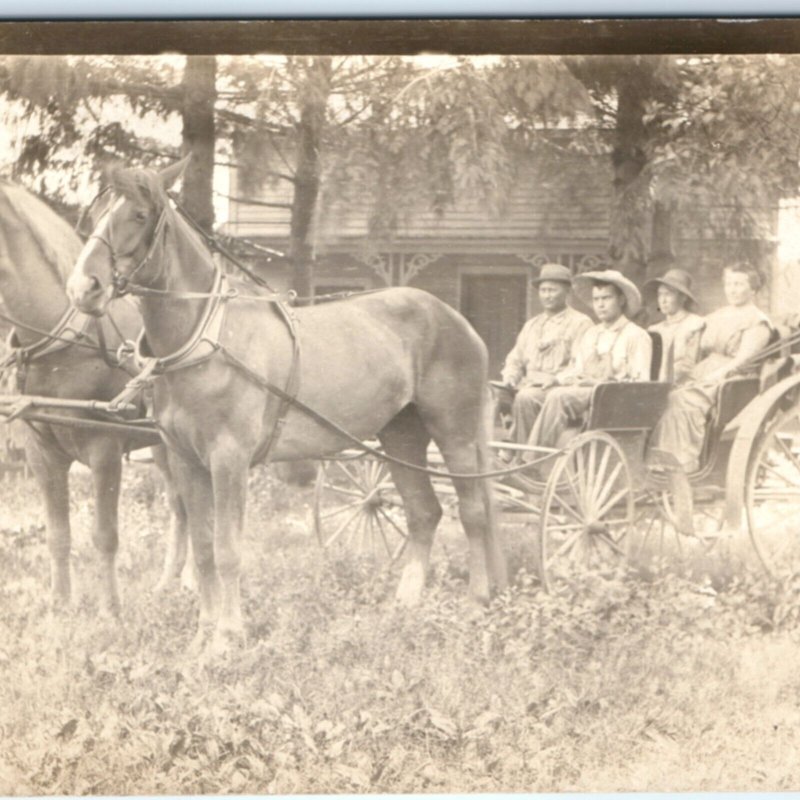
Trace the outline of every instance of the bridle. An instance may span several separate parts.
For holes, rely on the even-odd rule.
[[[110,206],[103,216],[108,216],[106,235],[93,231],[87,238],[87,242],[93,239],[100,241],[109,251],[111,259],[111,278],[112,292],[111,299],[124,296],[126,294],[136,294],[138,290],[143,290],[147,287],[140,286],[132,280],[150,261],[161,239],[166,226],[166,204],[162,209],[153,231],[150,245],[145,255],[136,267],[127,275],[123,275],[119,270],[117,265],[120,260],[131,258],[139,246],[139,242],[130,252],[123,254],[117,253],[113,243],[112,219],[111,214],[113,206]],[[102,194],[109,190],[108,186],[96,196],[89,208],[93,205]],[[96,227],[100,228],[100,220]]]

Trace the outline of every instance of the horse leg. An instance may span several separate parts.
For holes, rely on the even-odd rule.
[[[406,563],[397,589],[396,598],[403,605],[413,605],[419,602],[425,583],[434,533],[442,515],[442,510],[429,476],[389,461],[393,481],[402,498],[409,534]],[[409,405],[395,417],[379,434],[379,438],[387,454],[409,462],[424,465],[430,437],[423,425],[415,408]]]
[[[489,396],[485,383],[485,369],[475,370],[475,376],[464,369],[455,377],[449,369],[440,374],[434,370],[419,388],[416,401],[421,420],[439,448],[449,472],[464,475],[475,475],[492,469],[488,441],[491,426]],[[507,580],[505,560],[495,513],[494,500],[489,479],[462,478],[452,480],[458,499],[459,515],[469,542],[470,595],[479,602],[488,602],[492,580],[499,589],[505,588]],[[457,391],[453,390],[454,382],[460,377],[462,381]]]
[[[469,542],[469,594],[480,603],[488,602],[490,594],[489,555],[489,538],[493,533],[493,515],[486,487],[478,479],[452,479],[458,499],[459,516]],[[477,428],[483,422],[479,418],[475,426],[469,425],[463,418],[445,413],[434,415],[429,413],[423,417],[426,427],[439,448],[449,472],[468,475],[480,473],[483,460],[480,451],[482,431]]]
[[[95,498],[95,510],[93,532],[93,542],[100,555],[100,602],[102,611],[115,616],[119,614],[120,602],[116,571],[116,557],[119,545],[118,512],[122,465],[122,453],[118,442],[114,440],[104,440],[89,453],[89,465],[92,472]]]
[[[211,462],[214,502],[214,553],[221,594],[221,604],[213,645],[216,651],[225,651],[232,642],[244,639],[244,629],[241,611],[240,583],[241,565],[241,540],[244,523],[250,456],[232,440],[217,446],[211,456]]]
[[[162,592],[169,588],[175,580],[179,579],[184,571],[184,585],[196,590],[197,582],[193,560],[188,560],[189,540],[187,521],[187,514],[185,504],[179,493],[170,463],[168,452],[164,445],[152,447],[154,461],[163,478],[168,504],[172,513],[172,518],[162,573],[155,588],[155,592]]]
[[[190,650],[200,650],[205,642],[207,634],[211,632],[216,622],[219,595],[215,564],[212,521],[214,509],[211,476],[202,464],[190,462],[174,451],[170,451],[169,465],[171,473],[184,504],[187,516],[187,524],[197,572],[199,595],[199,614],[198,629]]]
[[[43,495],[47,529],[47,544],[50,555],[51,573],[51,592],[53,608],[58,609],[69,603],[71,591],[70,562],[71,538],[69,510],[69,474],[70,460],[55,451],[48,448],[34,438],[34,434],[30,433],[26,447],[26,458]]]

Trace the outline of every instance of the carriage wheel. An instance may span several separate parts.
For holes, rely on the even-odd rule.
[[[682,531],[678,521],[680,516],[676,500],[667,485],[663,475],[648,478],[648,488],[637,498],[636,539],[631,548],[632,560],[639,562],[655,558],[660,561],[677,557],[678,561],[690,562],[712,551],[719,543],[723,534],[724,506],[720,491],[709,487],[693,493],[692,532]]]
[[[314,507],[314,529],[320,545],[327,551],[339,551],[396,561],[405,548],[407,536],[400,498],[392,482],[387,464],[371,455],[320,462],[315,486]]]
[[[602,432],[588,432],[574,439],[553,465],[542,499],[539,545],[539,568],[542,585],[547,588],[553,579],[567,577],[579,570],[616,563],[626,558],[635,510],[633,485],[627,460],[621,448],[612,437]]]
[[[800,538],[797,533],[800,520],[800,402],[791,408],[778,414],[767,427],[752,455],[745,488],[745,505],[749,535],[758,557],[765,570],[772,575],[788,570],[796,570],[800,564]]]

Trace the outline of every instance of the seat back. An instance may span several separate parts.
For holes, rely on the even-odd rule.
[[[759,394],[760,382],[759,378],[755,376],[742,376],[726,380],[720,390],[709,431],[719,432],[747,405]]]
[[[589,430],[621,431],[632,430],[651,430],[656,424],[666,408],[670,387],[668,383],[648,382],[632,382],[628,383],[610,383],[598,384],[593,390],[586,427]]]
[[[663,360],[665,356],[662,337],[659,333],[652,331],[648,331],[652,344],[652,353],[650,373],[650,381],[658,381]]]

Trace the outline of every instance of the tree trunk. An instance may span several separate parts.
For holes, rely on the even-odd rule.
[[[614,171],[613,185],[614,189],[609,238],[609,253],[615,266],[635,281],[643,277],[647,254],[646,239],[648,208],[648,184],[643,171],[647,163],[646,147],[647,137],[644,121],[645,102],[650,84],[650,66],[638,59],[633,63],[621,65],[616,84],[618,102],[615,141],[611,157]]]
[[[645,277],[649,280],[672,266],[675,258],[673,245],[675,202],[656,201],[653,206],[650,247],[650,255],[647,262],[647,269]]]
[[[320,152],[330,86],[331,68],[329,58],[310,59],[307,71],[307,83],[301,97],[301,109],[298,127],[297,157],[294,193],[291,212],[290,233],[290,254],[293,266],[293,288],[300,298],[311,298],[313,286],[313,240],[316,209],[320,186]]]
[[[193,155],[184,175],[181,202],[193,219],[207,232],[212,232],[214,223],[213,182],[215,139],[215,126],[214,111],[216,96],[216,56],[187,56],[183,80],[184,99],[182,111],[183,133],[183,151]]]

